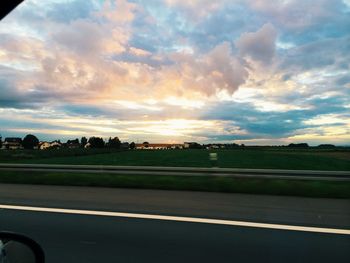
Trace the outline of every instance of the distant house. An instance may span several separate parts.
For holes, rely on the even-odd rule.
[[[39,149],[42,150],[49,149],[51,145],[49,142],[39,142]]]
[[[183,145],[181,144],[173,144],[155,143],[154,144],[148,143],[144,143],[142,144],[135,144],[135,148],[137,149],[148,150],[158,150],[175,149],[182,149],[183,147]]]
[[[168,144],[156,144],[145,143],[141,144],[136,144],[136,149],[150,150],[159,149],[157,150],[162,149],[166,149],[170,148],[170,145]]]
[[[85,144],[84,147],[86,149],[87,149],[91,148],[91,144],[89,142]]]
[[[62,143],[61,146],[67,148],[71,149],[80,148],[81,146],[81,145],[78,138],[70,140],[69,141],[68,139],[66,143]]]
[[[122,144],[121,142],[120,149],[124,149],[125,150],[129,149],[129,143],[127,142],[123,142]]]
[[[218,143],[220,144],[211,144],[203,145],[204,148],[209,150],[212,149],[221,149],[232,148],[234,144],[222,144]]]
[[[71,144],[67,144],[67,146],[69,149],[73,149],[80,148],[80,144],[78,143],[69,143]]]
[[[190,145],[194,143],[192,142],[184,142],[184,148],[186,149],[190,148]]]
[[[39,144],[39,148],[40,150],[51,149],[57,149],[61,148],[62,144],[58,141],[55,141],[51,142],[40,142]]]
[[[8,137],[7,139],[6,137],[2,146],[3,149],[14,150],[19,149],[23,149],[22,143],[22,139],[21,138],[13,137]]]
[[[206,149],[217,149],[222,148],[218,145],[213,144],[206,146]]]
[[[171,149],[183,149],[184,148],[184,144],[172,144],[171,147]]]
[[[62,147],[62,145],[60,141],[54,141],[50,143],[50,147],[56,149],[58,149]]]

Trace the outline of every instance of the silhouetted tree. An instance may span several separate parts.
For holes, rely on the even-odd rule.
[[[105,144],[104,140],[102,138],[98,137],[92,137],[90,138],[89,138],[88,142],[90,143],[90,147],[93,148],[103,148]]]
[[[190,142],[189,148],[192,149],[199,149],[203,148],[201,144],[200,146],[200,144],[196,142],[192,142],[191,144]]]
[[[135,149],[136,147],[136,146],[135,142],[131,142],[129,146],[130,149]]]
[[[38,146],[39,142],[38,138],[35,136],[31,134],[29,134],[25,136],[22,142],[22,147],[23,145],[24,149],[32,149],[37,146]]]
[[[2,148],[2,136],[0,136],[0,148]]]
[[[83,147],[87,144],[88,141],[86,137],[82,137],[80,143],[82,148]]]
[[[336,146],[332,144],[321,144],[317,146],[320,148],[335,148]]]
[[[67,144],[79,144],[79,139],[77,138],[72,140],[67,140]]]
[[[294,144],[296,143],[292,143],[287,146],[289,147],[293,147],[302,148],[306,148],[310,146],[306,143],[298,143]]]
[[[113,139],[109,138],[108,145],[111,148],[119,149],[121,146],[121,142],[118,137],[114,137]]]

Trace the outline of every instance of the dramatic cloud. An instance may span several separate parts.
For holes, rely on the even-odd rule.
[[[177,63],[177,72],[180,73],[177,79],[181,81],[179,84],[187,90],[194,89],[200,92],[203,92],[208,95],[212,95],[221,90],[225,90],[232,94],[238,87],[244,83],[248,75],[248,73],[241,61],[237,58],[233,56],[230,43],[225,42],[206,53],[208,54],[194,56],[191,54],[176,54],[172,57]]]
[[[212,1],[152,0],[148,1],[110,0],[87,0],[49,1],[27,0],[1,22],[0,33],[0,93],[1,135],[23,135],[31,131],[45,138],[66,138],[83,135],[118,136],[126,140],[179,141],[185,140],[212,141],[239,141],[247,144],[282,143],[297,141],[316,143],[327,142],[341,144],[349,143],[350,78],[350,10],[348,1],[337,0],[307,1],[294,0],[284,1],[230,1],[226,0]]]
[[[242,56],[247,56],[255,60],[265,63],[270,63],[272,59],[275,54],[276,42],[277,33],[273,25],[269,24],[265,24],[262,28],[255,32],[251,32],[242,34],[240,38],[236,41],[236,45],[240,52]]]

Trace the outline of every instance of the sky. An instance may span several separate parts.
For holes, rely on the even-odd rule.
[[[314,145],[329,143],[340,145],[350,145],[350,0],[245,0],[112,0],[27,0],[0,22],[0,133],[3,137],[34,134],[41,140],[79,138],[83,136],[119,137],[122,141],[175,143],[187,141],[229,143],[234,142],[249,145],[277,145],[304,142]]]

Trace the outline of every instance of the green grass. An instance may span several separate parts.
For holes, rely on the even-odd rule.
[[[222,177],[193,177],[138,175],[93,174],[73,173],[38,173],[32,172],[28,173],[8,172],[0,172],[0,182],[5,183],[37,184],[50,185],[62,185],[85,186],[135,188],[154,189],[177,190],[206,191],[217,192],[240,193],[266,194],[279,195],[287,195],[313,197],[342,198],[350,198],[350,182],[303,181],[291,180],[269,179],[250,179]]]
[[[350,182],[303,181],[291,180],[263,179],[251,179],[220,177],[192,177],[127,175],[103,174],[33,173],[6,172],[0,171],[0,182],[7,183],[16,183],[66,185],[139,188],[181,190],[227,192],[302,196],[344,198],[350,198]],[[120,151],[105,149],[92,149],[88,150],[82,149],[63,149],[59,150],[37,151],[0,151],[0,162],[55,164],[80,164],[103,165],[162,166],[210,167],[209,150],[167,150],[145,151],[140,150]],[[255,148],[251,147],[229,150],[218,150],[218,167],[253,168],[278,169],[342,170],[350,171],[350,150],[345,148],[328,150],[320,149]]]
[[[10,162],[27,161],[40,159],[68,157],[71,158],[71,157],[84,156],[103,154],[117,152],[120,150],[111,149],[105,148],[107,149],[81,149],[83,148],[71,149],[64,148],[57,150],[23,150],[0,150],[0,162],[4,163],[5,162]]]
[[[124,151],[92,150],[76,149],[78,150],[26,151],[17,151],[19,152],[3,151],[0,155],[0,162],[34,163],[47,164],[76,164],[109,165],[166,166],[205,167],[210,167],[209,154],[209,150],[164,150],[146,151],[138,150]],[[346,150],[312,150],[277,148],[265,148],[257,149],[248,147],[231,150],[218,150],[218,167],[248,168],[282,169],[309,170],[339,170],[350,171],[350,151]]]

